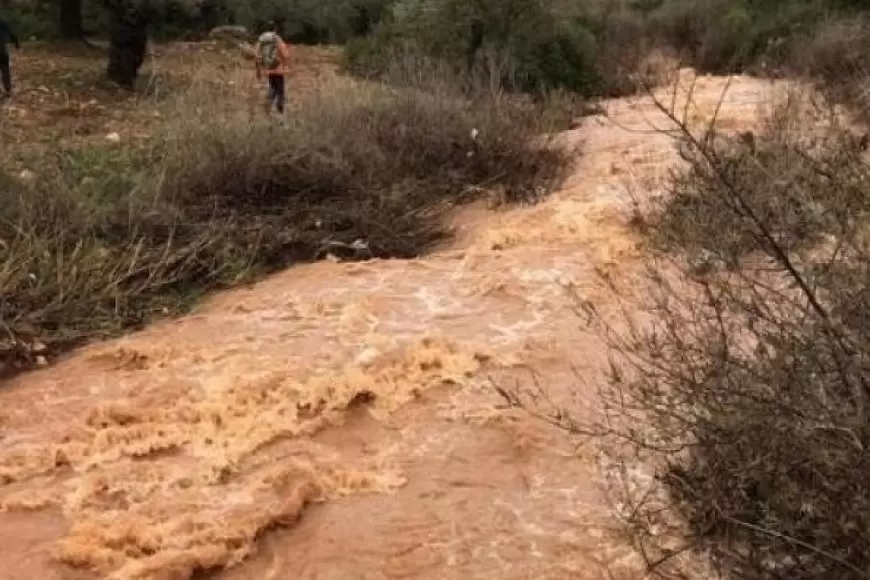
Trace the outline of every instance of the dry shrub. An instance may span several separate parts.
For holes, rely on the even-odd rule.
[[[839,18],[828,21],[820,25],[805,42],[798,43],[791,58],[793,70],[798,73],[816,80],[820,90],[828,96],[832,101],[845,104],[858,120],[866,124],[870,119],[870,70],[866,63],[866,55],[870,49],[870,22],[865,15],[853,15],[847,18]]]
[[[635,94],[645,86],[656,86],[677,67],[672,50],[657,37],[655,27],[650,25],[650,8],[639,7],[638,3],[597,1],[579,4],[578,25],[588,29],[594,40],[593,50],[590,55],[595,73],[595,84],[589,88],[596,96],[615,97]]]
[[[746,144],[721,146],[713,139],[695,139],[684,127],[683,136],[696,146],[686,174],[674,177],[664,214],[651,216],[647,223],[650,233],[669,241],[659,266],[651,265],[649,283],[650,310],[629,320],[629,330],[609,334],[616,351],[610,386],[604,391],[613,433],[623,445],[617,459],[625,476],[638,467],[655,473],[651,484],[618,488],[635,542],[657,574],[667,578],[712,577],[752,579],[860,579],[870,575],[870,460],[866,450],[870,443],[870,326],[865,322],[870,302],[870,278],[866,188],[870,182],[870,165],[854,151],[853,138],[834,126],[821,135],[798,139],[774,122],[768,131],[756,137],[754,151]],[[703,247],[715,261],[731,262],[732,271],[711,269],[702,274],[680,266],[685,248]],[[711,569],[698,575],[705,561]]]
[[[0,254],[0,322],[6,330],[3,361],[9,370],[30,364],[43,342],[51,353],[94,337],[112,334],[158,315],[181,311],[199,294],[301,261],[317,260],[330,253],[349,259],[416,256],[449,233],[438,218],[453,205],[496,191],[504,201],[534,201],[558,180],[571,155],[539,141],[548,130],[539,107],[502,99],[500,94],[467,95],[451,86],[451,79],[433,79],[425,89],[390,89],[376,85],[326,83],[294,108],[280,124],[227,113],[213,93],[189,94],[180,101],[166,131],[141,148],[107,146],[70,151],[42,161],[37,182],[28,184],[4,177]]]
[[[870,30],[865,19],[857,15],[849,18],[840,18],[825,22],[816,29],[807,43],[803,43],[795,49],[794,60],[804,71],[834,82],[845,80],[864,68],[863,57],[870,41]]]
[[[800,61],[811,54],[821,44],[847,46],[848,36],[836,37],[837,33],[854,34],[857,22],[865,21],[866,3],[848,0],[629,0],[625,2],[610,2],[609,11],[626,14],[628,19],[623,18],[622,28],[632,31],[627,42],[616,32],[617,46],[632,46],[631,38],[642,39],[648,44],[677,52],[683,64],[701,71],[719,74],[737,72],[779,76],[785,73],[794,73]],[[613,38],[602,42],[604,51],[613,51]],[[641,22],[639,27],[623,25],[632,18]],[[856,55],[862,54],[861,48],[855,46],[848,50]],[[596,31],[597,37],[602,40],[608,37]],[[829,59],[829,64],[837,64],[834,59]]]
[[[778,112],[779,119],[771,119],[758,133],[746,132],[734,137],[710,136],[704,143],[683,139],[679,149],[689,165],[688,171],[675,173],[666,188],[666,194],[648,233],[654,246],[659,249],[685,252],[696,258],[711,260],[737,269],[747,255],[773,251],[772,243],[788,252],[804,250],[837,233],[847,216],[858,219],[870,210],[870,200],[863,195],[866,185],[860,157],[866,147],[858,137],[844,130],[827,131],[823,134],[812,135],[793,126],[789,119],[807,112],[792,110],[787,107]],[[723,175],[734,190],[731,196],[721,195]],[[749,214],[759,223],[756,228],[743,227]],[[838,186],[832,189],[825,182],[835,180]]]

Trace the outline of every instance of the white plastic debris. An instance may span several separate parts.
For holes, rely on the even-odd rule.
[[[372,347],[367,348],[358,355],[355,361],[357,365],[364,368],[372,365],[380,355],[379,351]]]

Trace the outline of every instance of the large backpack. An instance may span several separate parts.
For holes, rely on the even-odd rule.
[[[274,70],[278,68],[280,64],[279,49],[279,37],[274,33],[265,33],[259,38],[260,46],[260,63],[263,68],[267,70]]]

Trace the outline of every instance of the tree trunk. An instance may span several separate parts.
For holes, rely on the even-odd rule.
[[[483,21],[475,18],[471,21],[469,31],[469,44],[467,54],[466,52],[467,68],[469,73],[473,70],[476,62],[478,53],[483,44],[485,33],[485,25]]]
[[[354,7],[356,14],[354,19],[352,32],[354,36],[358,36],[360,37],[369,35],[371,33],[373,26],[373,20],[367,5],[355,5]]]
[[[60,31],[63,38],[70,39],[79,39],[84,37],[82,9],[82,0],[61,0],[60,5]]]
[[[148,9],[141,0],[114,0],[110,6],[109,59],[107,73],[110,79],[124,88],[133,89],[138,76],[139,70],[144,61],[147,45]]]

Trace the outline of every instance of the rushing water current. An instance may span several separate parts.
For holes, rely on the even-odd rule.
[[[582,146],[575,173],[562,190],[536,206],[497,212],[470,206],[456,216],[457,236],[449,247],[419,260],[316,264],[293,268],[255,285],[217,295],[188,316],[110,342],[87,347],[51,368],[20,377],[0,393],[0,578],[45,580],[70,578],[181,579],[207,568],[209,579],[585,579],[637,577],[637,560],[621,541],[592,456],[558,432],[504,405],[491,384],[541,385],[554,397],[570,401],[578,414],[592,410],[606,352],[599,337],[574,313],[577,295],[607,312],[609,297],[596,272],[628,280],[637,272],[641,247],[627,226],[630,194],[645,196],[678,158],[670,138],[651,129],[667,122],[647,97],[605,102],[604,111],[561,137]],[[770,97],[771,84],[740,76],[733,80],[719,114],[721,126],[747,129]],[[709,116],[719,103],[725,80],[701,77],[694,89],[692,115]]]

